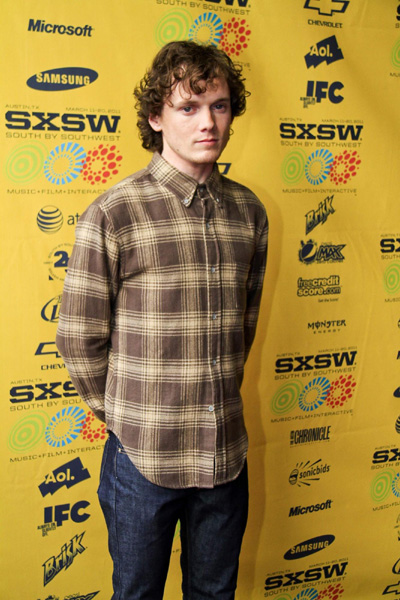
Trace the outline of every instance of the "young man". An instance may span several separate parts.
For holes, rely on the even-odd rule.
[[[113,562],[114,600],[158,600],[162,598],[176,524],[180,521],[182,550],[183,596],[184,600],[234,599],[240,549],[247,518],[248,495],[246,462],[247,442],[240,392],[244,365],[255,334],[266,258],[267,220],[264,207],[250,190],[220,175],[216,163],[229,139],[232,120],[245,111],[246,94],[240,69],[219,49],[190,42],[171,42],[160,51],[136,91],[138,124],[144,148],[155,152],[149,166],[109,189],[88,208],[79,221],[64,290],[57,342],[75,387],[97,417],[106,423],[109,435],[104,451],[98,494],[109,531],[109,547]]]

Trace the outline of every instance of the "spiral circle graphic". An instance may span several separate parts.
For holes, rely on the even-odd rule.
[[[234,17],[224,25],[221,40],[221,48],[230,56],[239,56],[248,46],[249,38],[251,34],[251,31],[245,19],[239,19]]]
[[[282,178],[288,185],[292,185],[300,181],[304,175],[304,171],[306,159],[305,153],[301,150],[296,150],[289,153],[285,158],[282,164],[281,168],[281,172]]]
[[[45,437],[46,441],[50,446],[58,448],[67,445],[77,438],[81,430],[86,414],[84,410],[76,406],[72,407],[64,408],[51,419],[45,431]]]
[[[82,169],[83,162],[86,156],[86,152],[83,147],[76,143],[72,142],[68,142],[60,145],[54,148],[46,159],[44,166],[44,173],[47,179],[52,183],[58,185],[63,185],[72,181],[77,178]]]
[[[334,408],[339,408],[353,396],[356,386],[356,382],[353,376],[351,374],[347,375],[340,375],[336,380],[332,381],[326,401],[327,406]]]
[[[392,490],[393,494],[397,497],[400,497],[400,473],[397,473],[392,482]]]
[[[392,50],[391,57],[392,63],[395,68],[399,68],[400,70],[400,39],[399,39],[394,46]]]
[[[41,442],[49,419],[46,413],[39,411],[25,417],[18,421],[11,431],[8,442],[8,447],[15,452],[24,452],[32,449]]]
[[[386,269],[384,275],[384,286],[386,290],[389,294],[396,294],[400,289],[400,264],[397,262],[392,262]]]
[[[396,419],[395,428],[396,432],[400,434],[400,416]]]
[[[81,430],[81,434],[83,439],[92,443],[99,441],[105,440],[107,436],[106,429],[106,425],[98,421],[94,416],[93,412],[89,411],[86,417]]]
[[[386,471],[377,475],[374,479],[371,485],[371,496],[373,501],[378,503],[384,501],[390,493],[393,479],[393,473],[390,471]]]
[[[271,408],[272,412],[278,415],[282,415],[291,411],[297,403],[299,395],[303,391],[303,386],[301,382],[296,380],[285,383],[281,386],[274,395],[271,402]]]
[[[318,593],[316,589],[312,588],[308,588],[308,589],[303,590],[298,594],[295,596],[294,600],[317,600],[318,598]]]
[[[6,164],[6,172],[9,179],[16,183],[23,184],[33,180],[41,173],[47,151],[44,145],[36,143],[34,144],[26,144],[19,147],[14,150],[9,157]]]
[[[346,184],[351,181],[354,176],[356,176],[360,167],[361,161],[360,157],[357,151],[350,151],[346,150],[335,156],[331,166],[329,175],[332,182],[336,185]]]
[[[324,589],[319,592],[318,600],[340,600],[340,599],[344,593],[344,589],[341,583],[333,584],[328,585],[328,587]]]
[[[328,379],[324,377],[318,377],[313,379],[310,383],[306,385],[299,398],[299,406],[303,411],[310,412],[316,409],[323,404],[330,389],[330,383]]]
[[[175,10],[167,13],[158,23],[155,34],[157,45],[161,47],[167,43],[173,41],[178,41],[186,39],[192,19],[190,13],[185,10]]]
[[[214,13],[209,12],[201,15],[194,21],[192,26],[189,31],[189,39],[201,44],[209,44],[217,46],[222,36],[223,26],[222,20]]]
[[[333,156],[331,152],[326,149],[318,149],[310,155],[305,166],[305,174],[308,181],[313,185],[319,185],[325,180],[326,180],[329,174],[333,160]]]
[[[121,163],[123,157],[115,145],[108,146],[108,145],[101,144],[93,150],[89,150],[86,159],[83,164],[82,169],[82,175],[83,179],[92,185],[100,183],[106,184],[109,179],[118,174]]]
[[[63,224],[63,217],[62,213],[60,209],[54,206],[49,205],[42,208],[37,215],[37,224],[39,228],[42,232],[50,234],[55,233],[60,230]]]

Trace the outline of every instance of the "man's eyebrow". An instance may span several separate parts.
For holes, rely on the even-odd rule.
[[[194,105],[199,103],[199,100],[195,99],[192,97],[185,99],[176,100],[174,104],[175,106],[188,105]],[[212,104],[217,104],[223,102],[230,102],[230,98],[228,97],[222,97],[213,101]]]

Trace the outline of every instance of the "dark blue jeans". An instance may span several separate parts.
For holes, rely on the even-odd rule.
[[[248,489],[246,464],[237,480],[209,489],[191,488],[182,490],[160,487],[148,481],[133,465],[116,436],[111,433],[104,449],[98,494],[108,529],[110,554],[113,560],[113,600],[162,600],[176,525],[180,519],[181,527],[181,547],[182,587],[184,600],[233,600],[237,583],[238,562],[242,539],[246,525],[248,508]]]

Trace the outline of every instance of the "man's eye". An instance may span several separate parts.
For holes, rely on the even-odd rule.
[[[226,105],[224,104],[217,104],[214,106],[215,110],[219,111],[223,111],[226,110]]]
[[[187,107],[183,107],[182,110],[183,112],[188,114],[188,113],[192,112],[193,108],[194,107],[189,106],[185,106]]]

